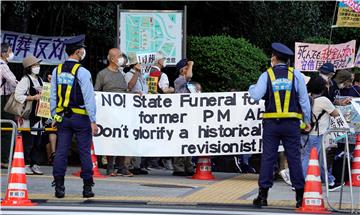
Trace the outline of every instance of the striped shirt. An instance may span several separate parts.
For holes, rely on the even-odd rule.
[[[15,76],[11,71],[7,64],[4,60],[0,59],[0,87],[1,85],[0,91],[0,95],[9,95],[14,92],[17,84],[17,81]],[[4,82],[6,83],[3,83]]]

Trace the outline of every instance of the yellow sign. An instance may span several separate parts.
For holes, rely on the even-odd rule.
[[[158,81],[158,77],[153,77],[149,76],[147,79],[147,83],[149,88],[149,93],[151,94],[155,94],[157,93]]]
[[[360,27],[360,13],[358,12],[353,11],[351,8],[342,3],[339,4],[337,20],[336,25],[338,27]]]
[[[49,83],[44,82],[43,85],[41,96],[38,107],[37,114],[36,114],[38,117],[51,118],[50,107],[50,92],[51,84]]]

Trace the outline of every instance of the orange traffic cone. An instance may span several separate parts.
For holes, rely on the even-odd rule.
[[[1,206],[33,206],[38,204],[32,202],[28,198],[27,184],[26,180],[25,169],[23,146],[22,138],[19,134],[16,138],[16,142],[15,151],[12,163],[11,170],[9,178],[5,201],[4,199],[1,203]]]
[[[194,175],[193,174],[192,179],[203,180],[212,180],[216,178],[212,175],[211,168],[211,161],[209,157],[199,157],[197,162],[196,171]]]
[[[95,145],[91,144],[91,156],[93,167],[93,177],[98,178],[104,178],[107,176],[103,176],[100,172],[98,168],[98,165],[97,158],[94,151],[94,146]],[[77,176],[79,177],[81,172],[81,170],[77,172],[72,174],[72,175]]]
[[[357,138],[354,152],[353,153],[352,170],[351,172],[352,186],[355,186],[360,187],[360,136],[358,133]]]
[[[314,213],[327,214],[331,213],[324,207],[324,203],[322,195],[322,189],[320,171],[318,157],[317,148],[313,147],[310,154],[310,158],[306,176],[305,183],[304,194],[302,202],[302,207],[296,210],[299,212],[308,213]]]

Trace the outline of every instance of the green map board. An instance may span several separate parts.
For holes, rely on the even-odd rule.
[[[175,65],[182,57],[183,27],[183,15],[182,11],[142,11],[120,10],[119,13],[119,28],[120,50],[128,54],[132,53],[139,54],[161,51],[166,56],[168,65]]]

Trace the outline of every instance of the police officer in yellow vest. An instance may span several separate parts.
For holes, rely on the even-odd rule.
[[[260,77],[255,85],[251,85],[249,89],[250,96],[255,100],[265,99],[265,112],[263,115],[263,150],[262,154],[260,174],[258,183],[259,187],[259,193],[257,198],[252,202],[256,207],[267,206],[267,202],[268,190],[273,186],[273,170],[278,157],[278,149],[280,142],[284,145],[290,172],[291,181],[296,190],[296,207],[300,207],[304,191],[304,177],[302,172],[300,152],[300,120],[304,118],[306,125],[305,130],[310,130],[310,104],[306,87],[304,80],[300,72],[289,66],[289,59],[295,54],[288,47],[280,43],[273,43],[272,48],[271,67],[265,72]]]
[[[79,62],[83,60],[86,54],[84,42],[86,35],[81,35],[63,42],[66,46],[65,50],[69,57],[64,63],[59,65],[52,73],[51,89],[50,102],[51,113],[55,121],[56,121],[58,140],[53,167],[53,173],[54,179],[53,186],[55,186],[55,196],[62,199],[65,195],[64,178],[66,172],[68,152],[72,142],[72,138],[75,133],[80,156],[81,166],[81,173],[80,175],[83,180],[83,198],[93,197],[92,186],[94,185],[93,178],[93,166],[91,158],[91,153],[92,135],[97,134],[95,97],[93,85],[90,72],[82,66]]]

